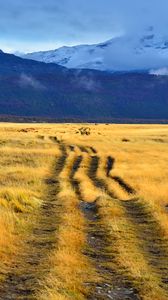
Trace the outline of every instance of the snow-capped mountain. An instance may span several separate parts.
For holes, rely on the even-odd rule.
[[[68,69],[56,64],[49,64],[33,60],[23,59],[14,55],[5,53],[1,51],[0,54],[0,108],[1,116],[6,115],[8,121],[8,116],[20,116],[38,118],[38,120],[51,120],[56,121],[61,120],[65,122],[79,121],[86,122],[130,122],[135,121],[139,123],[143,118],[143,122],[148,120],[153,123],[164,122],[168,122],[168,76],[163,77],[146,74],[140,72],[136,73],[113,74],[111,73],[92,70],[84,70]]]
[[[83,45],[71,47],[62,47],[55,50],[30,53],[21,56],[24,58],[31,59],[48,63],[56,63],[68,68],[91,69],[96,69],[116,72],[117,71],[131,71],[153,70],[156,74],[157,69],[161,70],[168,66],[168,37],[162,36],[155,34],[153,28],[141,35],[131,36],[124,35],[107,41],[106,42],[92,45]]]

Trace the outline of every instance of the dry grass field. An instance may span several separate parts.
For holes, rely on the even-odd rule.
[[[164,300],[168,299],[168,168],[168,125],[130,125],[86,124],[19,124],[1,123],[0,128],[0,299],[5,300],[11,299],[38,300],[102,300],[106,299],[123,300]]]

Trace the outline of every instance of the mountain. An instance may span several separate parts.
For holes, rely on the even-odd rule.
[[[161,36],[155,33],[153,27],[150,27],[144,34],[138,35],[124,35],[99,44],[91,45],[82,45],[71,47],[62,47],[55,50],[30,53],[23,55],[24,58],[31,59],[48,63],[56,63],[68,68],[87,69],[92,69],[103,70],[113,72],[119,72],[146,71],[148,72],[152,69],[158,69],[168,67],[168,36]]]
[[[93,120],[108,122],[118,118],[121,122],[125,119],[145,119],[147,123],[150,119],[155,119],[157,123],[164,119],[168,119],[168,77],[145,74],[130,73],[120,74],[112,74],[108,72],[93,70],[82,70],[70,69],[50,63],[48,64],[31,60],[20,58],[10,54],[6,54],[1,51],[0,54],[0,115],[20,116],[29,117],[50,118],[62,120],[67,119],[80,120],[84,121]]]

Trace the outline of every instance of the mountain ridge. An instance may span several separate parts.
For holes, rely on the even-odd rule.
[[[9,115],[30,118],[36,117],[40,119],[79,120],[85,121],[92,120],[98,120],[106,122],[118,119],[122,121],[127,119],[132,120],[158,120],[158,122],[168,119],[168,77],[137,73],[112,74],[108,72],[96,70],[84,70],[70,69],[54,64],[39,62],[33,60],[23,59],[10,54],[0,53],[0,114],[5,116]]]
[[[105,42],[91,45],[86,44],[82,45],[67,47],[69,46],[64,46],[55,50],[43,51],[25,54],[21,57],[28,59],[32,59],[48,63],[56,63],[68,68],[85,69],[93,69],[114,72],[135,72],[136,70],[149,72],[152,69],[158,69],[168,67],[168,37],[156,35],[152,27],[141,35],[125,35],[111,39]]]

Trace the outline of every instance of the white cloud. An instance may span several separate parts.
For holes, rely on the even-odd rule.
[[[146,28],[150,26],[154,26],[156,32],[166,33],[168,25],[167,11],[168,11],[168,0],[117,0],[94,0],[90,1],[82,0],[64,0],[60,1],[52,0],[28,0],[30,1],[14,0],[1,1],[0,14],[0,32],[1,40],[8,42],[11,46],[6,46],[10,52],[18,50],[26,52],[41,50],[54,49],[62,45],[71,45],[85,43],[95,43],[109,39],[123,32],[130,33],[134,32],[139,33]]]
[[[163,76],[168,76],[168,68],[166,67],[162,68],[156,70],[152,70],[148,73],[150,73],[150,75]]]
[[[36,79],[31,76],[24,73],[22,73],[20,77],[19,82],[20,86],[31,87],[33,87],[35,89],[45,89],[45,87]]]

